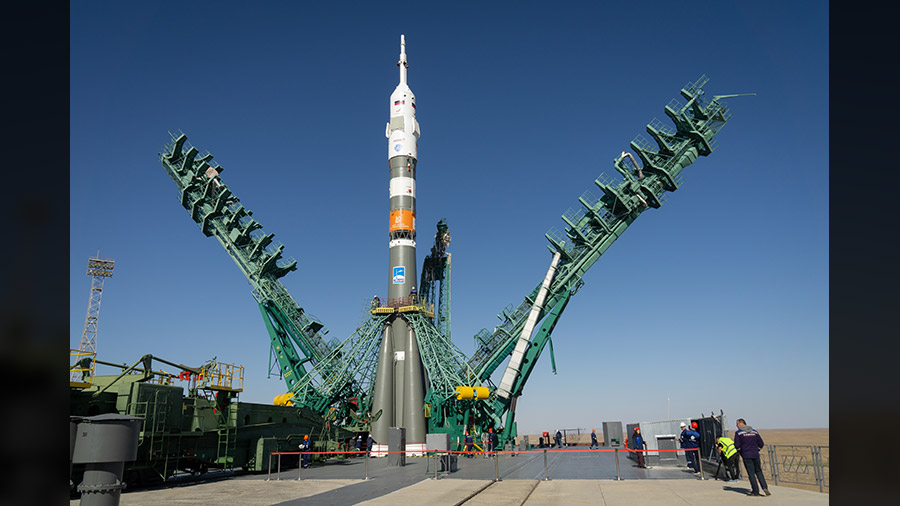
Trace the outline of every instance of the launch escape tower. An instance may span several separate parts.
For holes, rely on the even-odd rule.
[[[620,181],[601,174],[578,199],[579,205],[562,215],[565,230],[551,229],[546,235],[552,261],[542,281],[516,306],[507,306],[497,317],[502,321],[491,331],[483,329],[475,335],[475,353],[468,359],[449,339],[450,236],[445,220],[439,221],[431,254],[424,259],[418,294],[410,293],[415,282],[415,176],[419,127],[415,119],[414,96],[406,84],[405,40],[401,37],[400,82],[391,97],[391,119],[387,126],[390,186],[389,259],[390,272],[388,298],[372,300],[370,315],[344,342],[325,342],[323,326],[296,303],[277,279],[296,269],[296,261],[282,259],[283,246],[277,245],[220,179],[221,167],[189,145],[185,134],[175,133],[159,159],[181,191],[181,202],[206,235],[216,237],[249,281],[268,330],[271,345],[289,392],[279,402],[308,407],[334,424],[357,430],[371,430],[377,442],[387,442],[386,427],[406,427],[408,443],[424,443],[426,433],[448,433],[459,438],[465,430],[499,429],[501,445],[517,435],[515,415],[517,401],[546,344],[550,344],[551,362],[555,371],[551,335],[570,298],[582,288],[584,274],[626,229],[648,208],[659,208],[681,184],[683,168],[716,149],[716,135],[732,114],[720,100],[738,95],[705,96],[706,76],[686,85],[663,110],[674,125],[655,119],[645,128],[652,141],[639,134],[630,144],[631,153],[624,151],[612,161]],[[496,386],[491,379],[505,361],[501,379]]]
[[[78,350],[73,352],[74,365],[70,366],[70,384],[74,386],[88,386],[89,382],[95,371],[95,359],[97,351],[97,337],[99,322],[100,307],[104,282],[106,278],[112,277],[115,261],[110,259],[100,259],[98,250],[97,258],[89,258],[86,275],[91,276],[91,287],[85,322]]]

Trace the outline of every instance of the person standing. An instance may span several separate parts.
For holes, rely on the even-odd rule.
[[[736,422],[738,430],[735,432],[734,443],[735,448],[740,454],[745,466],[751,486],[751,492],[747,495],[754,496],[760,496],[759,485],[767,496],[772,495],[768,490],[766,481],[763,474],[759,453],[759,450],[765,446],[763,440],[757,431],[747,424],[744,419],[740,418]]]
[[[646,443],[641,435],[640,428],[639,426],[635,428],[631,437],[632,447],[636,454],[638,468],[646,468],[644,461],[644,450],[646,450]]]
[[[699,448],[699,433],[690,428],[683,422],[681,424],[682,432],[679,440],[680,440],[682,448],[685,449],[685,455],[689,469],[690,467],[695,475],[700,473],[700,463],[698,453],[696,449]]]
[[[309,435],[304,435],[304,439],[299,446],[301,453],[301,464],[302,468],[309,468],[311,464],[311,454],[303,452],[309,452],[311,449],[311,443]]]
[[[466,430],[464,438],[466,457],[470,458],[474,455],[471,454],[473,442],[474,444],[474,439],[472,435]]]
[[[487,458],[487,453],[486,453],[488,445],[489,440],[487,431],[482,431],[481,436],[481,451],[483,455],[484,458]]]
[[[361,451],[362,443],[362,439],[361,435],[357,435],[356,439],[355,440],[355,449],[357,452]]]
[[[555,435],[556,445],[556,446],[561,449],[562,447],[562,435],[561,433],[558,429]]]
[[[371,433],[370,433],[367,438],[366,442],[366,446],[365,448],[368,456],[369,453],[370,454],[375,442],[373,437]]]
[[[498,437],[496,432],[494,432],[493,428],[489,428],[488,443],[488,451],[491,458],[494,458],[496,449],[498,445]]]
[[[591,443],[590,448],[599,448],[599,446],[596,434],[596,429],[593,429],[591,435]]]
[[[725,469],[725,478],[728,483],[736,482],[738,477],[738,453],[735,447],[732,439],[725,437],[721,437],[716,440],[716,447],[718,451],[719,459],[719,464],[716,471],[715,478],[717,481],[719,470],[724,463]]]

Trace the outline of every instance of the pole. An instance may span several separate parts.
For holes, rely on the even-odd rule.
[[[544,460],[545,476],[544,481],[550,481],[549,474],[548,475],[547,456],[547,451],[545,448],[543,451],[544,456]]]
[[[617,481],[621,480],[620,476],[619,461],[618,452],[618,448],[614,448],[616,464],[617,475],[616,479]]]
[[[434,476],[434,480],[438,480],[438,453],[436,450],[434,453],[434,470],[435,474]]]
[[[701,451],[699,447],[697,449],[697,458],[698,466],[700,470],[700,478],[701,480],[705,480],[704,474],[703,473],[703,469],[701,455]]]
[[[270,480],[271,472],[271,467],[272,453],[270,453],[269,457],[267,473],[267,477],[266,481],[268,481]]]
[[[500,479],[499,470],[499,461],[500,455],[496,453],[495,453],[494,457],[495,465],[495,480],[493,481],[498,482],[503,480]]]
[[[278,452],[279,458],[278,456],[277,466],[278,480],[282,479],[281,478],[281,454],[282,453]]]
[[[774,446],[769,446],[768,450],[771,472],[776,486],[780,485],[779,484],[777,469],[777,460],[776,462],[777,454],[776,456],[777,451]]]
[[[819,489],[820,493],[824,492],[823,488],[824,480],[824,469],[821,454],[821,447],[811,447],[811,451],[813,452],[815,465],[814,469],[816,470],[816,479]]]
[[[365,457],[365,480],[369,480],[368,470],[369,454],[369,450],[367,447]]]

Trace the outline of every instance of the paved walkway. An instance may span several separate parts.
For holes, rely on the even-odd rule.
[[[766,505],[799,506],[823,506],[829,503],[829,495],[783,487],[770,487],[771,496],[762,498],[745,496],[750,487],[744,482],[730,485],[715,481],[685,480],[640,480],[620,481],[598,480],[506,480],[494,483],[475,480],[441,480],[437,482],[427,479],[421,482],[381,497],[360,503],[364,505],[400,505],[423,504],[514,506],[524,505],[531,506],[591,504],[611,506],[652,505],[704,506],[754,504],[764,500]],[[300,500],[288,504],[302,504]]]
[[[132,491],[121,495],[120,506],[159,506],[163,504],[206,505],[237,504],[251,506],[316,504],[316,506],[357,504],[369,506],[386,505],[410,506],[414,505],[519,506],[571,505],[588,504],[611,506],[653,505],[706,506],[753,504],[762,502],[770,506],[825,506],[830,502],[827,494],[770,485],[771,496],[760,498],[745,496],[750,487],[745,481],[732,484],[709,480],[662,479],[658,480],[505,480],[498,482],[483,480],[421,478],[418,482],[372,499],[360,501],[347,496],[342,502],[340,490],[364,480],[287,480],[275,481],[253,480],[231,480],[199,483],[153,490]],[[79,505],[79,500],[72,500],[71,506]]]

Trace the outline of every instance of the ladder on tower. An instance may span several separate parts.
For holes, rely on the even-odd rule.
[[[229,404],[226,409],[226,413],[219,413],[217,433],[218,438],[217,445],[217,455],[216,462],[221,469],[233,469],[234,465],[237,436],[237,410],[235,405]]]

